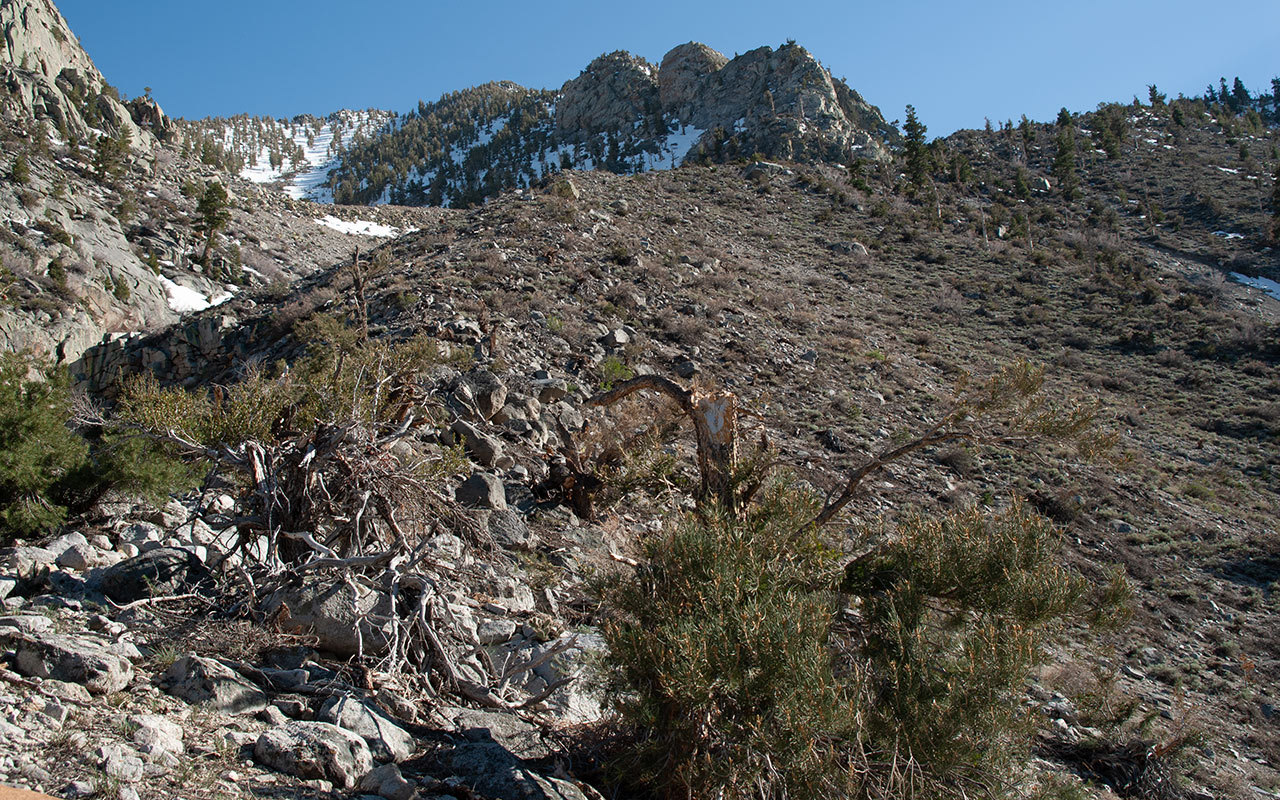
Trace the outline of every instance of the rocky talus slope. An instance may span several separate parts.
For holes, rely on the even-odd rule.
[[[442,212],[434,224],[383,247],[392,266],[370,286],[370,335],[390,341],[425,332],[438,340],[447,360],[418,377],[418,387],[446,413],[413,436],[412,451],[437,459],[456,442],[468,456],[441,488],[468,507],[472,527],[430,541],[434,560],[463,568],[448,610],[462,621],[458,653],[486,651],[493,663],[578,633],[573,647],[589,649],[595,640],[582,577],[634,555],[635,543],[688,503],[680,491],[601,496],[596,521],[582,519],[535,490],[554,477],[566,434],[606,474],[611,442],[672,414],[660,403],[606,411],[581,405],[586,395],[622,374],[651,372],[732,389],[753,409],[787,467],[821,490],[900,431],[918,430],[938,413],[959,375],[1023,357],[1048,364],[1052,393],[1095,395],[1121,443],[1116,463],[1086,464],[952,448],[926,452],[889,473],[856,508],[848,536],[863,522],[890,521],[911,510],[999,504],[1012,486],[1065,527],[1069,560],[1094,578],[1120,564],[1136,589],[1134,622],[1118,635],[1062,642],[1028,689],[1026,703],[1044,718],[1035,770],[1090,779],[1088,790],[1106,796],[1122,787],[1139,742],[1172,742],[1193,729],[1205,738],[1191,750],[1184,796],[1239,796],[1274,787],[1274,584],[1275,421],[1268,408],[1277,354],[1270,339],[1280,303],[1252,289],[1216,281],[1193,255],[1213,248],[1237,263],[1261,251],[1256,243],[1214,236],[1193,221],[1150,240],[1123,236],[1110,256],[1076,249],[1098,225],[1096,211],[1068,206],[1055,234],[1039,228],[1035,246],[983,233],[992,212],[950,196],[941,227],[934,208],[844,188],[840,171],[765,163],[620,177],[590,172],[468,212]],[[356,744],[353,766],[304,768],[276,760],[277,740],[300,736],[292,750],[322,762],[341,749],[298,723],[334,719],[328,693],[299,688],[335,670],[348,702],[369,702],[411,736],[399,773],[419,795],[518,797],[521,790],[484,782],[481,773],[534,782],[549,796],[591,795],[588,763],[556,773],[576,749],[565,733],[600,712],[590,673],[523,712],[465,710],[377,671],[346,673],[326,659],[351,649],[349,619],[344,643],[326,634],[328,609],[307,597],[287,600],[288,624],[216,623],[253,640],[241,650],[193,637],[164,650],[147,625],[211,627],[199,610],[161,600],[123,610],[96,599],[105,585],[86,560],[16,585],[12,610],[86,602],[141,640],[130,697],[114,712],[95,702],[86,714],[129,718],[157,698],[178,715],[183,701],[167,699],[173,666],[189,650],[218,658],[268,704],[220,754],[192,758],[221,792],[233,783],[299,785],[278,770],[337,788],[366,768]],[[247,355],[265,362],[296,359],[307,349],[267,312],[238,299],[216,313],[237,315],[224,347],[193,362],[193,374],[229,383]],[[114,560],[166,545],[216,564],[220,532],[170,521],[139,544],[127,532],[141,511],[108,521],[92,558]],[[301,280],[290,301],[297,317],[356,314],[349,268],[340,268]],[[145,767],[134,789],[163,794],[175,771],[151,767],[137,741],[109,730],[86,742],[89,754],[113,744],[129,747]],[[41,786],[101,775],[107,757],[88,755],[52,774]],[[125,363],[148,364],[167,346],[158,338],[126,350]],[[679,427],[665,447],[687,474],[694,460]],[[341,596],[343,583],[334,576],[303,583],[303,593]],[[1157,319],[1167,319],[1156,347],[1136,342],[1132,332]],[[1141,735],[1111,715],[1128,704],[1152,726]],[[1124,166],[1098,162],[1093,181],[1124,175]],[[1114,220],[1121,233],[1148,221],[1127,214]],[[1212,351],[1200,344],[1207,325],[1219,336]],[[521,677],[519,691],[536,692],[545,684]],[[190,582],[163,591],[199,594]]]

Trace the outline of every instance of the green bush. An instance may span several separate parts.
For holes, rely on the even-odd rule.
[[[1028,758],[1018,699],[1023,682],[1053,627],[1096,606],[1085,580],[1056,564],[1057,531],[1018,501],[993,516],[974,510],[938,518],[910,517],[880,545],[845,569],[810,524],[819,499],[784,483],[775,483],[743,519],[695,515],[646,543],[645,560],[631,576],[602,591],[612,614],[605,626],[616,708],[640,738],[617,763],[620,773],[662,796],[796,798],[895,797],[950,797],[1003,792],[1009,765]]]
[[[67,508],[52,498],[60,481],[83,464],[89,455],[86,443],[68,428],[69,408],[66,380],[60,374],[40,369],[25,357],[5,353],[0,358],[0,540],[38,535],[56,528],[66,518]]]
[[[208,447],[235,446],[248,441],[277,442],[282,434],[308,429],[319,423],[340,424],[358,423],[375,429],[394,424],[405,403],[404,389],[417,371],[444,360],[436,341],[423,335],[397,343],[361,340],[357,332],[332,316],[318,314],[296,326],[293,336],[307,346],[303,357],[274,377],[252,369],[239,382],[212,391],[191,392],[175,387],[162,387],[150,372],[133,377],[124,384],[117,413],[120,420],[141,430],[172,434],[188,442]]]
[[[158,501],[170,492],[194,486],[196,474],[147,440],[116,435],[98,436],[91,442],[69,427],[71,415],[69,386],[63,372],[41,367],[23,356],[9,354],[0,356],[0,542],[17,537],[28,538],[53,532],[72,513],[82,511],[110,489]]]

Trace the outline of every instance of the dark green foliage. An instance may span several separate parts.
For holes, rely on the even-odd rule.
[[[27,185],[30,180],[29,165],[25,154],[20,153],[15,159],[10,170],[10,178],[13,183],[21,185]]]
[[[65,519],[67,508],[53,498],[57,485],[86,461],[88,449],[85,442],[68,428],[69,408],[66,378],[58,372],[40,369],[32,362],[20,356],[6,354],[0,357],[0,540],[38,535],[53,530]]]
[[[1060,109],[1057,118],[1056,123],[1058,127],[1069,127],[1072,123],[1072,118],[1070,112],[1064,107]]]
[[[1159,91],[1155,84],[1148,85],[1149,102],[1153,108],[1164,107],[1167,96]]]
[[[903,143],[907,177],[913,186],[920,187],[927,181],[930,169],[930,156],[926,141],[927,127],[918,120],[913,105],[906,105],[906,120],[903,126],[905,135]]]
[[[203,264],[207,264],[208,256],[218,232],[227,226],[231,219],[227,192],[220,182],[211,181],[206,186],[197,206],[197,228],[205,237],[205,245],[199,261]]]
[[[1031,193],[1030,187],[1028,181],[1029,176],[1025,167],[1018,166],[1015,175],[1014,191],[1015,195],[1022,199],[1030,198]]]
[[[1065,127],[1060,129],[1055,141],[1057,151],[1053,163],[1053,175],[1057,182],[1064,198],[1069,202],[1078,196],[1079,184],[1075,159],[1076,145],[1070,128]]]
[[[1252,101],[1251,96],[1240,77],[1236,76],[1234,80],[1233,86],[1229,102],[1229,106],[1234,113],[1240,113],[1249,107]]]
[[[714,514],[689,519],[646,543],[646,560],[632,575],[604,592],[613,614],[604,626],[615,682],[610,688],[618,710],[643,736],[619,761],[619,773],[669,797],[960,797],[1002,786],[1005,768],[1028,758],[1018,700],[1028,670],[1042,656],[1041,645],[1060,620],[1087,612],[1089,588],[1083,579],[1055,563],[1059,533],[1016,501],[998,515],[971,510],[939,519],[909,518],[886,543],[841,573],[838,557],[803,520],[812,519],[819,499],[782,481],[740,520]]]
[[[31,537],[52,532],[72,513],[81,511],[110,489],[157,500],[172,491],[192,486],[195,476],[190,470],[145,439],[95,435],[91,443],[69,427],[71,415],[69,387],[63,371],[42,367],[21,355],[0,355],[0,541],[17,537]]]
[[[100,180],[106,181],[118,178],[123,171],[130,146],[130,142],[126,133],[116,136],[100,135],[96,142],[94,165]]]
[[[1128,133],[1127,111],[1124,107],[1117,104],[1103,104],[1099,109],[1093,123],[1094,133],[1094,138],[1110,159],[1114,159],[1120,156],[1123,142]]]

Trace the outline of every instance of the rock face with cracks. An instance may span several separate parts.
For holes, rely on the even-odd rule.
[[[373,762],[368,746],[360,736],[328,723],[293,721],[263,733],[255,742],[253,752],[258,761],[282,772],[304,778],[316,778],[330,780],[348,790],[354,789],[361,778],[373,768]]]

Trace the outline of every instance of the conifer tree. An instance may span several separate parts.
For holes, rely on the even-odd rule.
[[[25,154],[19,154],[11,166],[10,175],[11,180],[16,184],[26,185],[29,181],[29,165]]]
[[[229,223],[231,218],[227,193],[222,184],[216,181],[209,181],[197,206],[197,228],[205,237],[205,245],[199,260],[201,264],[206,264],[217,233]]]
[[[904,148],[907,175],[911,184],[917,187],[923,186],[928,177],[930,162],[926,141],[927,127],[918,120],[914,107],[909,104],[906,108],[906,120],[903,127],[905,135]]]
[[[1070,128],[1062,128],[1056,138],[1057,153],[1053,165],[1053,174],[1058,183],[1064,198],[1068,201],[1074,200],[1078,192],[1078,180],[1076,172],[1075,152],[1076,146]]]
[[[1238,113],[1248,108],[1251,102],[1251,96],[1240,77],[1236,76],[1234,81],[1231,98],[1232,102],[1233,110]]]

